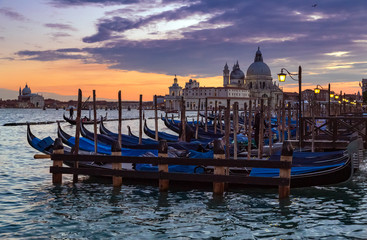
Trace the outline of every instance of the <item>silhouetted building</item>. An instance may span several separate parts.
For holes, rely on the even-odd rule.
[[[44,100],[43,96],[37,94],[33,94],[27,84],[26,83],[25,89],[24,87],[22,91],[20,87],[19,90],[19,95],[18,97],[19,107],[28,107],[43,108],[44,106]]]

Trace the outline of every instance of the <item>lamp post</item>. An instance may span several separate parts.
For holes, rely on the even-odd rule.
[[[314,90],[315,95],[314,93],[315,99],[315,106],[317,103],[318,97],[316,95],[320,93],[321,89],[323,89],[323,87],[319,85],[318,84]],[[324,112],[322,110],[321,109],[319,114],[322,115],[320,114]],[[330,102],[329,103],[330,105]]]
[[[279,82],[284,82],[286,78],[287,73],[293,81],[298,81],[299,89],[298,107],[299,117],[298,125],[299,139],[299,145],[301,150],[302,148],[303,135],[302,126],[302,112],[301,108],[302,96],[302,91],[301,87],[302,83],[302,68],[300,65],[298,69],[298,74],[294,74],[290,73],[287,69],[283,68],[281,69],[281,73],[278,74],[278,78]],[[293,76],[298,76],[298,79],[293,78]],[[286,73],[282,72],[285,71]]]

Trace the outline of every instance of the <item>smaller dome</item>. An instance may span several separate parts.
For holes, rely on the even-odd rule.
[[[244,73],[239,67],[238,60],[237,62],[233,67],[233,69],[230,74],[230,78],[231,80],[236,79],[243,79],[243,80],[245,79],[245,75]]]
[[[27,83],[25,87],[22,91],[22,95],[27,95],[31,94],[31,90],[28,86]]]

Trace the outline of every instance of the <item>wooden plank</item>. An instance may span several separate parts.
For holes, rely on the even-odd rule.
[[[50,167],[50,173],[76,174],[83,175],[106,176],[119,176],[123,178],[132,179],[167,179],[173,181],[200,182],[224,182],[236,184],[256,185],[277,186],[279,185],[284,186],[288,185],[290,182],[290,178],[279,178],[257,177],[253,177],[234,175],[224,175],[202,174],[175,173],[161,172],[150,172],[142,171],[122,170],[102,169],[82,168],[54,167]]]
[[[278,161],[264,160],[245,160],[239,159],[235,160],[229,159],[225,159],[226,161],[215,159],[199,158],[195,159],[185,158],[163,158],[141,157],[115,156],[91,155],[69,155],[51,154],[51,160],[73,161],[88,162],[94,162],[111,163],[115,162],[122,163],[137,163],[160,164],[190,165],[218,166],[235,167],[250,167],[273,168],[289,168],[292,165]]]

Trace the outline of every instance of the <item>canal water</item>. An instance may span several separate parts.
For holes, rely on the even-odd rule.
[[[249,189],[226,193],[222,198],[213,198],[212,193],[194,190],[184,191],[170,191],[166,194],[161,194],[156,186],[144,186],[124,185],[120,190],[113,189],[110,183],[99,180],[85,178],[73,185],[70,176],[64,176],[62,186],[52,186],[49,170],[51,160],[32,158],[38,152],[29,146],[26,139],[26,126],[2,126],[6,122],[29,122],[62,120],[63,110],[0,109],[0,239],[7,239],[367,239],[367,171],[363,164],[360,171],[349,182],[331,186],[322,186],[298,189],[292,189],[289,201],[279,202],[277,190]],[[31,125],[33,133],[39,137],[56,137],[56,124]],[[135,133],[138,134],[138,120],[123,121],[123,132],[127,132],[126,125],[130,125]],[[138,117],[138,110],[123,111],[123,118]],[[107,127],[117,131],[117,121],[106,122]],[[62,123],[63,128],[71,134],[76,130],[66,123]],[[117,111],[108,110],[108,117],[117,118]],[[154,111],[145,111],[146,117],[154,117]],[[155,122],[151,119],[147,124],[153,128]],[[106,110],[99,110],[98,115],[105,115]],[[161,120],[159,127],[166,130]],[[89,115],[87,110],[82,115]]]

